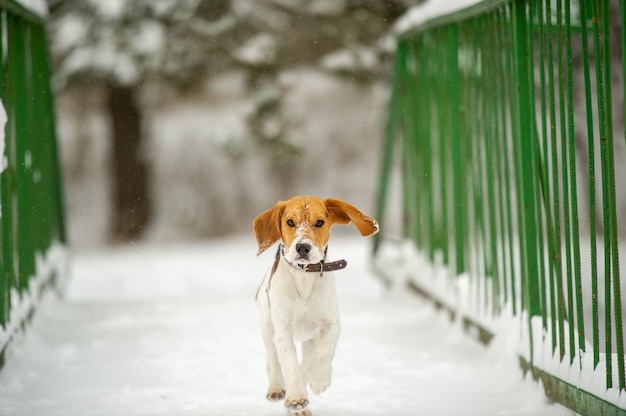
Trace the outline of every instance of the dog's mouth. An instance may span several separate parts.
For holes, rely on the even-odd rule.
[[[311,261],[309,257],[307,256],[305,257],[300,257],[295,260],[295,263],[302,265],[306,265],[315,263],[319,263]]]
[[[312,261],[311,257],[312,256],[308,254],[302,255],[298,254],[294,259],[293,263],[296,263],[306,265],[314,263],[317,263],[322,260],[315,261]]]

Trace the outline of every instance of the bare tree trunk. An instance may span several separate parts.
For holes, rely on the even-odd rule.
[[[138,236],[147,224],[150,214],[150,204],[147,180],[147,169],[145,163],[140,154],[141,132],[141,116],[135,100],[135,89],[131,87],[124,87],[109,85],[109,108],[112,120],[113,152],[113,167],[112,196],[113,200],[112,219],[112,238],[117,239],[130,239]]]

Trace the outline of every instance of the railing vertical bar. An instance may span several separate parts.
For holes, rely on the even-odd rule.
[[[451,25],[448,32],[450,49],[449,54],[449,68],[451,72],[449,88],[450,109],[449,113],[450,117],[450,128],[452,167],[452,189],[453,195],[452,202],[454,222],[453,227],[455,272],[457,276],[467,270],[465,255],[465,239],[464,202],[466,193],[464,183],[464,162],[462,156],[462,147],[466,141],[472,139],[469,134],[463,137],[458,121],[463,120],[462,109],[459,105],[461,82],[459,70],[459,29],[457,25]]]
[[[433,69],[440,64],[438,51],[434,47],[434,41],[435,33],[424,33],[421,37],[423,38],[424,48],[433,59],[425,63],[426,73],[424,79],[431,85],[427,86],[431,92],[430,96],[431,98],[430,107],[427,111],[428,117],[431,122],[432,131],[429,133],[429,137],[431,145],[431,152],[430,157],[433,162],[431,174],[431,194],[430,203],[433,214],[433,220],[430,231],[429,254],[433,263],[435,259],[435,253],[438,249],[439,245],[439,235],[441,231],[441,223],[442,207],[437,205],[440,203],[440,193],[443,192],[444,186],[437,174],[439,165],[438,150],[440,146],[439,137],[440,124],[439,121],[439,114],[441,110],[438,108],[441,99],[438,94],[441,94],[439,82],[436,78],[434,80],[432,74]]]
[[[427,183],[428,178],[427,173],[427,168],[423,162],[429,157],[425,154],[425,144],[428,140],[428,137],[424,135],[424,126],[428,123],[427,116],[423,111],[419,111],[417,101],[412,101],[412,107],[418,109],[413,113],[416,117],[410,124],[414,130],[412,134],[411,142],[415,149],[415,183],[419,185],[413,187],[419,189],[419,199],[417,192],[412,196],[415,205],[414,214],[414,239],[422,250],[426,250],[428,246],[428,234],[430,230],[430,226],[425,223],[425,216],[427,212],[429,190]],[[427,102],[428,93],[424,87],[423,77],[425,76],[420,62],[417,58],[417,56],[423,36],[420,36],[419,41],[411,43],[410,54],[411,63],[407,65],[406,69],[408,82],[410,83],[410,89],[413,93],[418,95],[420,102]]]
[[[569,148],[566,144],[566,139],[568,136],[568,129],[566,111],[566,107],[570,104],[566,100],[566,59],[564,50],[565,48],[565,34],[563,10],[563,5],[561,0],[557,0],[557,9],[556,13],[557,25],[557,49],[558,65],[557,65],[559,100],[559,116],[560,128],[559,141],[561,153],[561,178],[562,188],[563,210],[564,242],[563,248],[565,252],[565,275],[564,275],[567,305],[566,314],[568,326],[567,337],[570,364],[573,360],[575,351],[575,345],[574,318],[575,314],[574,307],[574,292],[573,283],[571,277],[573,275],[572,271],[571,232],[569,167],[568,162],[569,158],[568,153]]]
[[[406,160],[410,170],[417,176],[414,180],[419,181],[421,174],[420,167],[416,160],[419,158],[419,149],[421,138],[419,134],[418,121],[412,117],[408,123],[409,135],[410,139],[408,143],[409,149],[409,158]],[[409,108],[411,108],[410,114],[415,114],[418,107],[418,98],[420,94],[420,81],[415,72],[415,67],[414,63],[417,55],[417,48],[413,44],[410,53],[410,60],[407,67],[407,80],[409,93]],[[410,191],[410,199],[411,203],[410,210],[411,238],[415,241],[419,241],[419,222],[421,203],[420,198],[418,198],[418,190],[413,186]]]
[[[413,148],[416,153],[414,158],[409,161],[413,166],[415,178],[413,187],[410,198],[412,206],[408,215],[412,223],[412,238],[420,249],[427,250],[427,243],[430,227],[424,227],[423,220],[423,215],[425,208],[428,204],[428,191],[425,179],[425,168],[421,162],[426,157],[423,153],[422,143],[428,139],[421,134],[422,125],[426,122],[423,112],[419,111],[416,94],[421,97],[426,93],[423,89],[422,76],[420,63],[417,57],[417,52],[423,37],[421,35],[419,40],[407,46],[406,55],[409,60],[404,67],[406,82],[406,89],[410,92],[408,98],[410,101],[407,106],[412,109],[411,120],[407,122],[409,146]],[[420,198],[418,198],[415,183],[420,184]]]
[[[474,103],[473,107],[475,123],[474,124],[473,150],[474,148],[473,160],[482,162],[480,163],[473,163],[473,182],[472,187],[474,214],[474,218],[477,223],[477,227],[475,237],[476,257],[477,275],[483,278],[476,281],[480,285],[478,296],[479,305],[481,311],[488,310],[487,300],[488,284],[488,267],[486,257],[486,248],[485,197],[484,187],[486,154],[484,150],[485,134],[484,124],[480,120],[484,112],[484,104],[485,100],[484,93],[480,87],[480,81],[478,78],[474,83],[473,93],[474,97]],[[467,36],[474,41],[473,36],[480,28],[479,24],[475,18],[469,25],[471,35]],[[474,59],[471,66],[474,67],[476,63]],[[473,60],[475,57],[475,51],[472,55]]]
[[[503,191],[505,187],[503,179],[502,161],[503,157],[503,148],[501,144],[505,139],[502,126],[503,121],[499,110],[503,88],[499,75],[501,72],[501,54],[503,50],[500,27],[501,25],[500,16],[497,10],[492,13],[493,24],[492,33],[494,43],[493,46],[494,49],[489,64],[493,72],[492,108],[493,124],[494,172],[496,199],[497,203],[495,209],[497,213],[497,234],[496,238],[498,258],[500,282],[501,300],[503,305],[508,303],[510,297],[508,292],[509,288],[507,282],[510,277],[507,271],[507,262],[505,238],[506,234],[505,229],[505,217]]]
[[[515,27],[517,38],[514,51],[515,57],[515,71],[517,89],[515,98],[516,128],[516,139],[517,149],[521,155],[518,165],[519,172],[518,176],[520,197],[519,205],[521,246],[523,272],[526,277],[526,282],[522,286],[522,302],[527,308],[529,320],[528,324],[531,343],[534,335],[530,330],[532,317],[541,315],[538,299],[539,286],[537,244],[537,216],[535,202],[535,180],[537,173],[535,156],[537,151],[535,133],[533,126],[534,98],[531,94],[533,90],[533,71],[530,64],[531,38],[529,11],[523,2],[514,2]],[[531,347],[531,362],[534,362],[535,352]]]
[[[499,314],[504,301],[501,284],[502,275],[500,258],[498,254],[498,236],[497,221],[499,213],[497,209],[497,194],[496,189],[499,185],[498,181],[495,157],[495,151],[497,144],[496,108],[494,103],[497,92],[496,91],[494,68],[495,54],[500,52],[496,47],[497,42],[495,34],[495,14],[491,13],[484,16],[486,36],[482,36],[482,42],[487,41],[481,61],[481,77],[485,87],[486,115],[485,119],[488,131],[487,140],[487,175],[485,179],[488,189],[490,241],[490,257],[494,299],[492,309],[494,314]]]
[[[557,307],[555,315],[553,319],[553,332],[552,336],[553,348],[559,347],[560,358],[562,359],[564,355],[564,333],[562,321],[565,319],[565,305],[563,292],[561,250],[561,215],[559,190],[558,155],[556,116],[555,90],[554,81],[555,76],[554,69],[554,57],[552,43],[553,37],[551,28],[552,22],[552,15],[550,1],[546,5],[546,20],[547,48],[549,104],[551,146],[552,166],[552,176],[553,182],[552,189],[553,193],[554,217],[554,246],[551,255],[555,271],[555,294],[557,303]]]
[[[455,29],[454,47],[456,52],[456,59],[450,65],[456,73],[456,77],[451,77],[458,86],[459,90],[456,95],[459,100],[456,111],[459,131],[455,133],[458,138],[459,153],[453,152],[453,157],[458,159],[458,164],[463,166],[463,171],[454,170],[455,177],[461,184],[462,189],[454,188],[455,195],[461,192],[463,196],[462,201],[456,201],[454,205],[455,210],[461,210],[464,215],[455,219],[455,224],[462,220],[463,242],[467,244],[467,252],[463,257],[466,265],[465,270],[468,274],[470,281],[469,305],[474,311],[478,311],[480,306],[481,292],[478,277],[480,273],[476,263],[477,245],[476,233],[475,206],[476,196],[474,190],[476,179],[475,164],[471,162],[475,155],[476,135],[476,125],[467,121],[472,117],[478,97],[476,97],[477,89],[469,79],[468,69],[474,67],[473,55],[469,51],[474,41],[474,34],[472,30],[462,25],[454,25]],[[472,107],[467,105],[472,96]],[[460,271],[457,264],[456,269]]]
[[[432,175],[430,175],[430,132],[429,130],[431,121],[429,112],[419,111],[416,120],[418,127],[418,135],[420,136],[415,139],[420,141],[418,148],[420,152],[417,169],[419,175],[418,182],[420,185],[418,207],[417,229],[416,230],[417,234],[416,238],[421,248],[424,252],[430,252],[430,247],[432,227],[432,207],[431,199],[432,197]],[[430,90],[425,79],[426,75],[426,64],[418,60],[414,62],[415,68],[415,72],[413,76],[418,84],[418,88],[421,94],[420,98],[426,106],[430,105]],[[417,50],[423,45],[423,37],[420,37],[419,41],[415,43]]]
[[[529,131],[531,135],[529,139],[533,141],[533,160],[534,193],[533,198],[535,221],[535,227],[534,248],[537,265],[536,293],[542,326],[546,327],[547,294],[545,276],[545,267],[546,255],[540,250],[544,246],[545,232],[545,213],[541,208],[542,198],[541,194],[542,186],[541,180],[543,167],[541,163],[541,157],[542,149],[539,142],[541,135],[539,123],[536,112],[541,110],[541,104],[539,98],[543,91],[541,87],[541,59],[543,43],[541,36],[541,22],[540,11],[541,0],[531,0],[527,2],[529,24],[528,28],[529,58],[529,88],[530,96],[529,109],[531,122]],[[534,80],[537,72],[540,80]]]
[[[475,230],[475,199],[474,186],[476,179],[475,164],[471,163],[474,157],[476,140],[476,127],[467,121],[475,109],[467,105],[469,97],[473,97],[471,102],[475,105],[477,99],[475,85],[468,80],[468,68],[473,68],[473,56],[469,54],[469,46],[473,44],[473,31],[462,25],[454,25],[454,48],[457,57],[449,65],[457,75],[451,77],[458,86],[459,90],[456,96],[459,101],[456,107],[457,122],[459,130],[455,134],[458,139],[459,153],[453,151],[453,157],[458,160],[458,165],[463,166],[462,170],[453,170],[456,179],[460,182],[462,190],[455,184],[454,192],[463,200],[454,202],[454,210],[462,210],[463,216],[455,218],[455,224],[462,224],[462,230],[464,237],[462,243],[467,245],[467,252],[463,257],[465,264],[465,270],[470,278],[469,306],[475,312],[480,309],[481,290],[478,279],[479,273],[476,260],[477,234]],[[458,263],[455,267],[459,273],[460,271]],[[462,242],[456,239],[455,245]]]
[[[436,149],[434,157],[437,161],[439,181],[440,188],[434,191],[437,198],[438,209],[435,212],[436,223],[435,246],[437,249],[442,251],[444,264],[448,265],[448,252],[446,243],[448,236],[448,231],[446,219],[448,212],[448,207],[446,201],[446,195],[448,188],[447,178],[445,166],[446,159],[445,154],[446,144],[446,128],[448,124],[446,117],[448,109],[446,84],[439,79],[434,82],[437,89],[435,99],[438,103],[435,107],[437,110],[436,116],[437,130],[437,136],[433,143],[435,149]],[[448,78],[448,73],[443,56],[443,50],[434,51],[435,60],[440,66],[444,80]],[[441,39],[443,29],[434,30],[434,38]]]
[[[410,88],[408,80],[408,73],[407,69],[408,61],[408,51],[409,47],[408,44],[406,48],[402,47],[399,50],[399,61],[401,66],[400,73],[400,87],[399,92],[401,103],[401,108],[406,108],[409,110],[402,112],[403,125],[402,132],[403,137],[401,143],[402,152],[401,153],[401,163],[402,177],[409,178],[411,173],[408,169],[407,157],[408,145],[410,138],[410,112],[411,107],[409,101]],[[403,236],[408,239],[411,239],[411,220],[410,215],[412,202],[410,196],[410,181],[402,180],[403,226]]]
[[[443,181],[445,184],[445,192],[441,195],[443,196],[444,234],[444,261],[446,265],[452,266],[451,260],[454,259],[455,243],[454,228],[456,219],[454,213],[451,212],[454,201],[451,201],[454,195],[454,175],[446,162],[452,157],[452,128],[453,120],[452,113],[456,111],[456,104],[452,100],[452,87],[455,69],[452,66],[452,48],[442,48],[442,57],[447,73],[446,81],[444,85],[445,109],[442,119],[442,132],[441,136],[443,145],[440,150],[441,160],[441,171],[443,174]],[[445,39],[446,43],[452,41],[451,36],[451,29],[449,28],[442,28],[442,35]]]
[[[544,329],[547,327],[547,320],[549,299],[548,298],[549,292],[546,286],[546,273],[550,271],[546,267],[547,258],[543,249],[545,245],[546,232],[548,221],[542,205],[544,185],[544,169],[542,159],[542,153],[543,151],[538,142],[536,151],[538,181],[536,181],[536,195],[535,202],[536,206],[539,243],[537,247],[539,268],[539,289],[542,325]],[[539,93],[541,98],[545,90],[543,83],[544,79],[543,68],[541,65],[541,55],[543,48],[543,44],[541,24],[541,5],[540,1],[533,1],[531,4],[531,14],[533,21],[538,21],[539,32],[539,36],[535,36],[536,30],[531,33],[531,37],[533,41],[533,46],[531,55],[532,59],[531,67],[535,69],[539,66]],[[543,128],[540,133],[536,120],[533,120],[533,126],[537,135],[536,140],[537,142],[544,137],[545,123],[543,123],[544,118],[540,117]],[[545,115],[545,106],[542,100],[540,100],[540,109]],[[536,102],[537,96],[537,91],[533,90],[533,97]],[[537,42],[533,40],[537,38]]]
[[[608,36],[603,18],[604,14],[599,0],[594,0],[592,4],[593,9],[592,18],[593,26],[596,75],[596,85],[598,100],[598,104],[602,177],[603,216],[604,232],[604,257],[605,323],[605,350],[606,356],[611,357],[612,349],[611,307],[611,234],[609,228],[612,224],[610,216],[609,201],[609,195],[607,145],[607,140],[609,135],[607,123],[607,111],[606,107],[608,103],[605,94],[603,65],[604,61],[602,55],[605,51],[600,41],[600,32],[604,36]],[[613,387],[613,363],[611,358],[606,360],[606,389]],[[606,3],[603,4],[606,9]]]
[[[425,243],[429,247],[428,252],[433,260],[433,232],[435,221],[434,197],[435,193],[434,189],[433,160],[433,128],[432,111],[423,111],[423,128],[422,137],[424,141],[423,173],[426,186],[426,203],[424,207],[426,211],[425,223],[429,226],[423,237],[428,239]],[[417,64],[420,69],[420,81],[424,95],[425,102],[428,107],[432,107],[434,101],[433,94],[433,90],[434,84],[431,80],[431,67],[432,63],[428,60],[418,60]],[[416,46],[419,50],[425,47],[424,35],[421,35]]]
[[[545,116],[550,125],[549,132],[545,138],[545,145],[548,150],[545,157],[549,169],[546,173],[548,180],[547,188],[551,188],[551,192],[546,196],[547,206],[551,213],[551,224],[548,249],[550,254],[549,265],[550,269],[551,303],[551,344],[553,352],[560,345],[559,336],[560,323],[563,315],[561,299],[558,294],[562,292],[562,284],[560,283],[561,261],[560,239],[556,239],[560,236],[560,211],[553,212],[552,207],[559,202],[558,190],[559,190],[557,169],[558,163],[558,154],[553,145],[556,141],[556,116],[554,92],[554,73],[553,69],[554,59],[552,46],[554,41],[551,29],[553,24],[551,14],[546,12],[545,17],[546,37],[546,54],[547,58],[546,69],[548,76],[548,86],[549,90],[546,97],[549,115]],[[551,1],[547,1],[546,10],[551,7]],[[550,178],[553,182],[550,187]]]
[[[488,39],[485,35],[486,26],[484,17],[474,19],[474,31],[477,35],[473,43],[475,50],[474,54],[477,65],[480,65],[481,74],[477,74],[478,79],[476,83],[477,95],[481,97],[478,112],[479,133],[476,139],[480,142],[481,153],[484,163],[480,163],[480,193],[482,209],[482,257],[484,273],[485,291],[485,310],[494,316],[496,305],[495,299],[497,285],[494,280],[492,254],[490,249],[491,231],[491,221],[493,215],[491,211],[490,188],[493,183],[488,180],[488,172],[492,162],[489,153],[489,143],[490,137],[488,124],[490,120],[488,114],[488,88],[484,83],[484,72],[488,71],[484,66],[485,54],[479,51],[489,50],[482,47]]]
[[[10,317],[11,305],[11,289],[16,279],[13,265],[16,254],[14,245],[11,240],[14,232],[13,225],[13,206],[11,202],[14,189],[14,167],[13,160],[9,155],[14,154],[15,136],[12,132],[15,128],[15,103],[8,98],[13,94],[13,84],[9,85],[6,81],[10,69],[3,57],[9,55],[9,50],[2,50],[0,57],[0,64],[2,68],[1,87],[1,95],[7,116],[5,144],[5,153],[9,162],[0,176],[0,200],[7,202],[0,204],[0,219],[2,226],[2,266],[0,278],[3,289],[2,313],[4,317],[0,323],[4,325]],[[2,45],[2,38],[8,36],[9,24],[9,19],[5,10],[0,13],[2,27],[0,41]]]
[[[545,231],[543,210],[541,208],[541,194],[542,180],[541,157],[536,117],[535,64],[535,37],[533,28],[534,10],[535,1],[529,1],[526,13],[528,22],[527,37],[528,50],[526,54],[527,61],[526,66],[528,82],[528,95],[526,104],[528,116],[527,124],[528,128],[527,135],[531,150],[529,163],[528,167],[532,167],[532,180],[528,185],[533,190],[528,194],[532,197],[533,208],[532,217],[526,227],[532,240],[528,250],[532,252],[530,260],[535,263],[533,267],[535,275],[529,275],[529,286],[530,302],[534,302],[537,315],[541,317],[545,315],[545,292],[544,287],[545,275],[543,241]]]
[[[423,139],[420,134],[420,120],[412,117],[407,124],[408,126],[410,140],[408,142],[410,157],[407,161],[410,171],[414,173],[413,183],[420,183],[423,173],[419,161],[422,157],[421,152],[421,143]],[[413,43],[409,50],[409,61],[406,68],[407,74],[407,82],[409,94],[409,102],[410,114],[417,114],[419,105],[418,100],[422,93],[420,80],[415,63],[417,56],[417,46]],[[411,237],[414,241],[419,242],[420,237],[422,201],[418,196],[418,190],[414,185],[410,191],[411,208],[409,216],[411,224]]]
[[[397,105],[398,109],[398,118],[403,126],[400,128],[402,137],[400,141],[400,162],[401,176],[404,178],[401,183],[402,203],[402,211],[403,221],[402,234],[404,238],[408,238],[407,215],[408,215],[407,182],[408,173],[406,170],[404,152],[407,139],[406,137],[407,133],[405,125],[407,117],[406,95],[408,94],[406,82],[406,60],[407,62],[406,52],[408,48],[408,42],[399,42],[396,54],[396,66],[398,73],[397,77],[398,81],[397,99],[399,103]]]
[[[600,357],[599,341],[599,307],[598,272],[596,216],[595,151],[593,109],[591,87],[590,59],[587,24],[588,24],[587,7],[587,1],[580,1],[581,37],[583,57],[583,72],[585,88],[585,104],[587,120],[587,139],[589,203],[590,244],[591,288],[592,316],[592,335],[594,368],[598,365]]]
[[[570,277],[570,282],[573,277],[573,286],[575,301],[576,323],[572,321],[570,331],[573,336],[575,323],[578,335],[578,350],[585,351],[585,332],[583,314],[582,285],[581,270],[580,247],[578,204],[578,196],[576,176],[577,169],[576,160],[575,126],[574,119],[573,77],[572,72],[573,63],[572,60],[571,15],[570,2],[565,1],[565,30],[566,64],[567,111],[568,125],[569,160],[571,207],[572,234],[573,266],[574,275]],[[571,350],[571,360],[578,351]],[[581,361],[578,365],[582,365]]]
[[[417,87],[416,80],[411,71],[410,62],[414,60],[413,54],[415,46],[411,46],[408,51],[406,69],[405,87],[407,92],[407,106],[409,110],[404,134],[409,138],[404,140],[404,146],[405,150],[403,154],[406,176],[412,175],[414,176],[419,175],[418,165],[415,162],[418,138],[416,127],[416,121],[411,115],[417,111]],[[408,237],[413,241],[418,242],[418,236],[416,231],[418,220],[419,201],[417,197],[417,192],[414,186],[406,186],[405,191],[407,204],[406,215],[408,233]],[[419,179],[414,177],[413,181]]]
[[[8,16],[7,20],[8,28],[7,33],[8,39],[7,44],[12,46],[8,49],[7,66],[7,76],[12,82],[8,83],[7,100],[12,102],[7,129],[12,145],[10,149],[11,153],[7,153],[15,183],[19,183],[20,175],[20,167],[17,159],[19,152],[20,141],[17,139],[25,125],[24,91],[26,82],[25,77],[24,61],[23,34],[20,28],[20,19],[14,16]],[[20,244],[23,233],[22,224],[18,221],[19,199],[15,187],[6,203],[13,205],[11,212],[12,216],[6,220],[11,221],[12,237],[10,243],[13,247],[13,267],[14,271],[12,283],[12,288],[20,292],[27,284],[26,278],[23,273],[23,257],[20,253]]]
[[[517,85],[518,80],[517,77],[519,71],[517,59],[517,55],[515,52],[510,55],[510,64],[511,84],[509,100],[511,121],[511,145],[513,161],[513,170],[515,185],[515,192],[517,235],[516,235],[520,272],[520,280],[523,281],[523,276],[528,276],[527,264],[524,260],[525,258],[526,250],[524,235],[524,218],[523,214],[524,210],[523,197],[523,180],[521,163],[523,147],[519,142],[521,135],[519,131],[521,124],[519,119],[520,113],[519,106],[520,104],[517,95],[525,86]],[[521,18],[517,16],[518,10],[521,6],[514,5],[511,10],[513,35],[512,48],[518,47],[520,37],[516,24]],[[520,308],[526,308],[528,307],[525,291],[522,284],[519,289],[518,297],[520,301]]]
[[[485,306],[487,289],[487,280],[485,264],[485,249],[484,236],[485,238],[483,187],[483,163],[473,163],[472,176],[472,187],[474,214],[473,215],[477,226],[475,238],[475,246],[477,249],[475,254],[476,270],[476,277],[483,277],[476,281],[479,287],[477,300],[481,311],[486,310]],[[484,162],[485,158],[482,146],[484,141],[483,130],[483,124],[478,120],[473,127],[474,136],[472,145],[474,150],[473,159]],[[473,113],[475,118],[479,117],[484,101],[479,87],[474,82],[473,93],[475,94],[474,99]],[[474,20],[468,24],[470,32],[476,32],[478,23]]]
[[[441,249],[441,236],[443,232],[441,224],[441,217],[444,208],[440,204],[440,196],[444,189],[444,185],[440,177],[438,179],[436,174],[439,163],[438,157],[441,150],[441,142],[439,141],[440,127],[439,119],[441,110],[438,107],[441,99],[438,95],[442,93],[441,88],[440,81],[434,78],[434,74],[436,70],[441,64],[440,59],[433,36],[428,36],[426,40],[430,53],[434,57],[432,61],[424,63],[425,74],[422,78],[423,89],[424,88],[429,90],[429,104],[432,108],[426,112],[429,123],[430,131],[426,132],[428,153],[429,181],[430,196],[429,213],[429,218],[431,229],[429,233],[430,237],[429,245],[431,257],[434,261],[436,252]]]
[[[443,180],[445,184],[445,192],[442,194],[443,198],[444,225],[444,260],[446,265],[452,266],[453,255],[454,251],[454,225],[455,217],[451,210],[451,199],[454,193],[450,167],[448,166],[447,162],[452,156],[451,147],[453,143],[451,134],[453,117],[451,113],[455,110],[451,95],[451,81],[454,69],[450,67],[451,63],[451,48],[442,49],[442,55],[443,63],[446,68],[446,81],[443,86],[444,90],[444,109],[443,116],[441,120],[442,124],[441,136],[442,140],[442,146],[440,150],[441,160],[441,172],[443,172]],[[445,39],[446,45],[450,40],[450,29],[446,28],[442,30],[442,35]]]
[[[419,182],[422,175],[418,161],[420,157],[420,143],[422,139],[419,134],[419,121],[411,117],[408,123],[409,135],[410,139],[408,143],[409,147],[409,153],[407,161],[410,170],[416,176],[413,180]],[[411,61],[407,63],[407,80],[409,95],[408,97],[409,101],[410,114],[416,114],[418,106],[418,98],[421,93],[419,79],[414,72],[415,68],[414,64],[416,55],[416,48],[413,44],[410,54]],[[419,241],[420,213],[421,202],[418,196],[418,191],[414,185],[410,191],[411,208],[410,212],[411,234],[411,238],[415,241]]]
[[[503,299],[505,303],[512,301],[510,294],[510,289],[513,276],[508,259],[507,240],[507,231],[506,224],[510,214],[506,210],[506,206],[504,192],[509,188],[505,178],[504,172],[503,163],[506,158],[505,152],[507,147],[503,144],[507,141],[505,126],[505,118],[500,110],[503,106],[504,101],[505,87],[502,78],[503,69],[502,68],[503,54],[505,50],[502,27],[504,23],[499,9],[493,12],[495,24],[494,32],[495,50],[499,52],[493,54],[494,81],[495,91],[494,97],[495,138],[494,144],[497,157],[496,162],[496,169],[499,218],[499,240],[501,256],[502,278],[502,285]],[[510,306],[514,312],[513,302]]]
[[[555,305],[554,271],[549,255],[554,249],[552,218],[550,199],[550,191],[549,176],[550,168],[549,163],[550,159],[549,154],[549,138],[547,124],[548,117],[547,115],[546,94],[546,64],[545,59],[546,41],[544,9],[542,0],[536,3],[536,9],[538,25],[538,34],[539,44],[538,48],[539,84],[539,94],[541,122],[541,137],[543,146],[541,152],[542,157],[540,162],[543,208],[546,220],[546,231],[548,243],[548,256],[545,256],[545,251],[543,248],[540,252],[543,258],[542,263],[547,269],[547,279],[544,279],[544,289],[546,296],[545,312],[542,317],[542,324],[544,329],[548,329],[548,318],[554,325]]]
[[[519,250],[519,247],[515,245],[515,237],[513,221],[513,207],[517,205],[517,201],[512,201],[513,196],[512,189],[515,189],[515,168],[512,177],[510,167],[515,167],[515,161],[513,149],[513,133],[512,118],[511,114],[513,106],[513,91],[514,89],[512,79],[513,58],[511,53],[506,53],[503,58],[503,72],[502,79],[504,90],[502,96],[501,108],[504,125],[503,135],[506,146],[505,157],[503,160],[503,167],[507,186],[504,191],[506,196],[506,209],[508,213],[507,222],[510,266],[511,270],[511,286],[510,290],[511,294],[512,310],[516,313],[520,313],[523,307],[518,301],[518,280],[522,278],[516,265],[516,254]],[[514,35],[512,28],[512,6],[508,5],[500,9],[500,15],[504,24],[500,25],[507,47],[503,50],[512,51]]]
[[[53,120],[45,114],[50,114],[51,108],[47,107],[49,97],[47,93],[48,89],[46,85],[49,79],[47,71],[47,62],[42,54],[35,54],[34,51],[45,50],[44,33],[41,27],[31,27],[31,38],[29,43],[32,71],[31,79],[33,91],[40,91],[41,97],[38,101],[30,101],[37,106],[37,114],[33,110],[33,138],[47,138],[44,146],[31,146],[33,168],[40,173],[32,182],[33,192],[33,212],[40,220],[34,222],[32,236],[36,249],[43,252],[52,242],[54,232],[46,232],[46,230],[53,230],[51,218],[56,214],[55,204],[47,200],[46,189],[55,190],[54,183],[54,170],[50,169],[49,156],[53,153],[55,148],[53,138],[50,133]]]
[[[440,174],[440,150],[442,143],[440,139],[441,133],[441,124],[440,120],[442,93],[440,80],[436,77],[432,77],[433,70],[441,65],[440,51],[436,50],[436,46],[434,39],[438,34],[434,31],[425,38],[426,47],[429,51],[432,58],[428,64],[428,72],[426,79],[431,83],[432,97],[431,107],[429,110],[429,118],[431,119],[433,130],[430,134],[430,139],[432,152],[431,156],[433,163],[432,177],[433,181],[431,205],[434,213],[433,219],[434,219],[431,231],[430,252],[431,259],[434,261],[436,252],[441,249],[442,217],[444,208],[441,204],[441,195],[445,189],[445,184]],[[437,183],[433,182],[437,179]]]
[[[429,245],[429,253],[431,260],[435,260],[435,253],[439,246],[439,235],[441,231],[440,217],[442,212],[442,207],[437,206],[440,193],[443,192],[443,185],[439,177],[438,183],[434,183],[437,178],[436,172],[438,166],[438,151],[440,144],[438,140],[439,128],[439,114],[440,110],[437,107],[440,99],[437,95],[441,93],[439,82],[435,79],[433,80],[433,71],[440,65],[438,52],[434,50],[435,46],[432,33],[427,37],[426,35],[422,36],[424,44],[433,60],[427,60],[424,64],[425,73],[422,82],[429,83],[424,87],[429,89],[429,108],[426,112],[432,130],[427,134],[430,151],[429,156],[431,166],[429,186],[430,194],[429,203],[429,207],[431,214],[431,229],[428,234],[430,238]]]

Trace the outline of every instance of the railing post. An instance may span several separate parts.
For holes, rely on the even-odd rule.
[[[527,308],[530,317],[541,315],[540,303],[538,262],[537,218],[535,199],[535,184],[539,178],[535,164],[536,156],[536,142],[535,129],[533,125],[534,97],[530,94],[533,90],[532,63],[532,52],[529,47],[529,30],[528,26],[532,23],[529,18],[527,2],[515,1],[514,8],[516,40],[514,44],[515,49],[516,97],[517,139],[517,148],[521,155],[518,167],[521,171],[521,189],[518,189],[522,212],[520,212],[520,247],[522,253],[523,286],[522,284],[523,303]]]
[[[448,67],[450,72],[449,87],[450,96],[449,97],[451,121],[450,129],[452,166],[452,181],[453,193],[452,204],[454,219],[453,225],[455,273],[458,275],[466,271],[465,253],[465,236],[464,213],[468,208],[465,203],[464,192],[467,183],[464,174],[464,166],[461,154],[461,146],[471,138],[461,134],[460,122],[465,119],[461,115],[459,64],[458,58],[459,44],[458,26],[451,24],[449,31],[450,47],[448,53]]]

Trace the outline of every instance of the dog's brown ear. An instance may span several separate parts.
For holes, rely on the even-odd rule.
[[[379,225],[375,219],[364,214],[354,206],[340,200],[334,199],[326,199],[324,202],[329,212],[330,218],[334,223],[345,225],[349,224],[351,222],[357,227],[362,236],[371,236],[379,231]]]
[[[281,218],[285,208],[285,202],[279,201],[274,207],[264,212],[256,217],[253,222],[253,226],[259,249],[256,255],[259,255],[281,238],[281,230],[280,226],[281,222]]]

